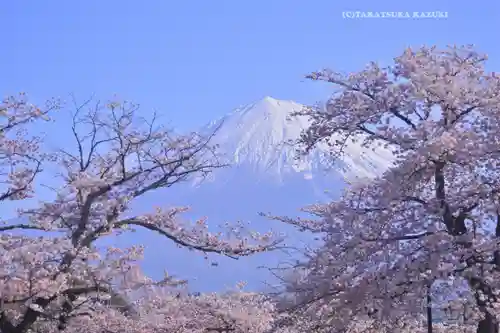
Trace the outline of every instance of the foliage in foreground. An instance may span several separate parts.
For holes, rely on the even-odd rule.
[[[143,248],[139,246],[122,249],[98,246],[99,239],[126,233],[140,227],[157,233],[181,247],[204,253],[215,253],[236,258],[272,249],[279,242],[273,235],[248,232],[238,225],[229,225],[226,233],[209,231],[205,219],[188,224],[179,217],[185,208],[159,207],[146,214],[136,215],[130,208],[135,200],[147,193],[167,188],[196,176],[203,176],[222,166],[208,138],[197,134],[179,135],[138,117],[138,107],[132,104],[111,102],[105,105],[88,101],[76,107],[70,126],[75,144],[73,149],[64,148],[53,152],[42,151],[40,138],[28,136],[26,124],[45,119],[59,106],[53,102],[43,110],[27,103],[25,95],[7,98],[0,107],[0,155],[3,192],[0,196],[0,201],[39,199],[39,206],[19,211],[18,223],[5,223],[0,228],[0,330],[5,333],[40,332],[81,332],[84,327],[86,332],[196,332],[228,327],[242,331],[260,332],[267,328],[272,307],[263,296],[236,292],[227,294],[194,296],[182,295],[174,288],[181,283],[167,276],[161,281],[154,281],[143,274],[139,266]],[[36,197],[37,178],[45,167],[58,170],[52,177],[58,176],[53,201]]]
[[[373,63],[358,73],[344,75],[328,70],[311,73],[310,79],[327,81],[338,88],[324,108],[309,108],[297,114],[312,118],[312,124],[303,134],[300,141],[305,154],[318,145],[329,145],[335,157],[342,153],[342,148],[348,140],[360,141],[366,146],[383,145],[392,149],[396,158],[393,166],[381,177],[372,182],[353,184],[339,200],[326,205],[315,205],[306,210],[318,218],[305,220],[276,217],[281,220],[324,235],[324,245],[308,254],[311,259],[295,267],[294,276],[286,282],[287,292],[295,296],[291,311],[310,320],[312,326],[329,333],[331,328],[344,329],[363,316],[389,322],[405,316],[425,313],[427,295],[435,306],[446,306],[449,301],[465,303],[471,308],[468,319],[478,323],[478,332],[497,332],[500,313],[500,247],[500,79],[484,70],[485,57],[468,47],[453,47],[442,51],[435,48],[409,49],[395,59],[393,66],[385,68]]]
[[[354,183],[338,201],[307,208],[314,219],[272,218],[321,235],[324,243],[307,254],[309,259],[294,266],[284,279],[284,297],[274,298],[239,290],[218,294],[189,295],[177,286],[183,283],[167,276],[161,281],[154,281],[141,272],[142,247],[119,248],[97,246],[99,240],[141,228],[155,232],[179,246],[203,253],[214,253],[236,258],[276,248],[280,241],[271,233],[262,235],[244,230],[241,225],[229,226],[226,234],[209,232],[205,219],[190,224],[179,218],[185,208],[160,207],[146,214],[135,214],[130,207],[138,197],[208,173],[223,166],[207,137],[196,134],[180,135],[137,117],[137,106],[127,103],[89,104],[77,105],[71,126],[75,148],[45,152],[40,139],[27,135],[26,124],[45,119],[58,105],[52,104],[43,110],[27,103],[23,95],[6,99],[0,107],[0,162],[2,185],[1,202],[39,198],[40,205],[20,211],[19,224],[7,223],[0,227],[0,331],[7,333],[42,332],[134,333],[209,332],[301,333],[306,332],[426,332],[425,308],[430,297],[433,306],[465,312],[460,321],[448,325],[434,324],[434,332],[464,332],[497,333],[499,320],[500,260],[499,156],[500,152],[500,79],[484,71],[484,57],[469,48],[451,48],[444,51],[424,48],[405,51],[390,68],[382,68],[373,63],[361,72],[345,76],[329,70],[312,73],[308,78],[327,81],[339,87],[324,109],[307,108],[296,115],[311,117],[312,123],[299,141],[305,154],[319,144],[328,144],[335,159],[342,154],[342,146],[349,140],[361,140],[366,146],[385,145],[394,150],[396,162],[383,176],[371,182]],[[37,197],[37,176],[55,168],[59,177],[53,201]]]

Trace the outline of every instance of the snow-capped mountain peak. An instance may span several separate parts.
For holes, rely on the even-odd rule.
[[[304,179],[311,179],[314,173],[325,169],[331,161],[326,146],[320,146],[310,155],[298,161],[296,157],[296,148],[289,144],[299,138],[301,132],[309,126],[310,122],[306,117],[290,117],[292,112],[301,110],[304,106],[293,101],[280,100],[267,96],[260,100],[245,106],[240,107],[217,121],[213,122],[208,126],[208,130],[218,128],[213,143],[218,144],[222,152],[237,166],[246,166],[262,174],[277,177],[282,180],[287,174],[296,173],[303,173]],[[389,166],[392,159],[392,154],[389,150],[364,148],[357,144],[352,143],[347,146],[344,157],[339,161],[335,161],[335,168],[341,175],[350,180],[354,178],[371,178],[381,173]]]

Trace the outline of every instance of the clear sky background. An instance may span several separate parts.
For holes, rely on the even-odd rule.
[[[72,92],[83,100],[93,94],[106,99],[114,94],[142,104],[145,115],[155,108],[178,129],[194,129],[222,116],[242,104],[246,104],[268,95],[278,99],[291,99],[303,103],[313,103],[328,97],[329,90],[326,85],[303,80],[304,74],[325,67],[346,71],[356,71],[372,60],[387,64],[407,46],[459,44],[473,44],[490,55],[490,70],[500,70],[500,52],[498,32],[500,28],[500,3],[496,0],[458,1],[433,0],[409,1],[365,0],[186,0],[182,1],[162,0],[127,1],[107,0],[70,1],[66,0],[26,1],[0,1],[2,17],[0,64],[1,73],[0,93],[4,95],[25,91],[37,102],[57,95],[64,99]],[[448,19],[343,19],[342,11],[443,11],[448,12]],[[64,142],[61,131],[51,131],[52,140]]]
[[[463,43],[473,43],[492,56],[492,64],[499,64],[500,3],[494,0],[460,1],[430,0],[411,1],[301,0],[155,0],[137,1],[97,0],[79,1],[56,0],[36,1],[17,0],[1,2],[2,19],[0,64],[2,76],[0,90],[2,94],[25,91],[38,100],[73,93],[83,99],[94,93],[105,98],[115,94],[142,104],[146,111],[156,108],[181,129],[191,129],[223,115],[239,105],[248,103],[267,95],[280,99],[291,99],[308,104],[326,98],[328,89],[313,82],[303,82],[303,74],[327,66],[349,71],[359,69],[371,60],[388,61],[409,45]],[[346,10],[379,11],[447,11],[450,18],[442,20],[372,19],[342,19],[342,12]]]

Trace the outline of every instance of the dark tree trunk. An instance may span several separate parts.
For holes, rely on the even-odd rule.
[[[433,322],[432,313],[432,309],[431,305],[428,305],[427,308],[427,332],[429,333],[433,333]],[[430,296],[427,297],[430,298]]]
[[[429,333],[433,333],[433,320],[432,305],[431,290],[432,286],[432,282],[429,282],[427,288],[427,332]]]
[[[478,324],[478,326],[476,332],[479,333],[499,333],[499,324],[495,317],[493,316],[488,312],[486,312],[485,318],[481,320]]]

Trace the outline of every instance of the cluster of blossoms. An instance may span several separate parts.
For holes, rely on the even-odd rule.
[[[51,103],[43,110],[29,104],[24,95],[6,98],[0,106],[0,152],[1,202],[37,197],[37,177],[49,163],[57,169],[58,180],[53,199],[39,200],[39,204],[19,210],[19,218],[0,225],[0,331],[6,333],[49,332],[132,333],[159,332],[262,332],[271,329],[273,305],[265,296],[237,291],[220,294],[189,295],[183,290],[184,281],[177,281],[168,276],[158,282],[144,275],[140,267],[143,251],[141,246],[118,248],[97,246],[101,238],[125,233],[137,228],[143,228],[159,234],[181,247],[204,253],[216,253],[235,258],[273,249],[280,241],[273,233],[261,234],[251,232],[238,225],[228,225],[227,230],[212,232],[204,219],[191,224],[180,216],[187,208],[158,208],[146,214],[134,214],[131,206],[136,199],[147,193],[172,186],[196,176],[203,176],[222,166],[213,147],[209,145],[210,138],[198,134],[178,135],[153,123],[137,119],[138,106],[126,102],[92,106],[89,101],[78,107],[70,124],[75,142],[75,149],[62,149],[55,152],[42,152],[40,138],[29,137],[26,127],[29,122],[45,119],[58,105]]]
[[[484,70],[485,57],[469,47],[454,47],[444,50],[426,48],[406,50],[390,67],[382,68],[374,62],[358,73],[346,75],[327,70],[312,73],[308,78],[330,82],[339,88],[323,108],[307,108],[296,114],[313,120],[298,142],[307,154],[319,144],[329,144],[333,158],[339,157],[348,141],[360,141],[371,148],[381,144],[394,152],[394,162],[382,176],[370,182],[359,182],[348,188],[339,200],[306,208],[314,219],[273,218],[319,235],[323,242],[318,248],[306,250],[307,260],[297,262],[284,277],[283,297],[271,299],[263,295],[238,291],[216,294],[189,295],[181,286],[185,283],[168,277],[158,282],[146,276],[139,267],[144,248],[137,246],[122,249],[108,247],[104,250],[96,245],[100,239],[142,228],[161,235],[178,246],[202,253],[215,253],[235,258],[276,248],[280,241],[272,232],[258,235],[237,224],[219,232],[210,231],[204,218],[191,224],[180,218],[186,208],[163,207],[138,215],[131,208],[136,198],[196,177],[203,177],[222,165],[209,141],[211,137],[197,134],[179,135],[136,117],[137,105],[115,102],[91,107],[90,100],[76,109],[71,126],[76,148],[49,153],[41,151],[41,140],[26,133],[27,123],[45,119],[57,105],[50,102],[44,110],[28,104],[24,95],[6,98],[0,106],[0,202],[36,197],[36,180],[45,165],[55,164],[60,180],[53,200],[41,200],[38,206],[21,210],[18,222],[0,225],[0,331],[6,333],[53,332],[125,333],[208,332],[260,333],[347,332],[425,332],[431,308],[460,315],[454,323],[433,324],[434,332],[461,332],[498,333],[500,294],[500,78]]]
[[[368,146],[381,145],[394,151],[395,161],[379,179],[350,187],[338,201],[309,207],[307,211],[316,217],[310,220],[275,217],[280,220],[323,235],[323,245],[308,254],[308,260],[297,265],[287,283],[286,291],[294,296],[291,308],[295,313],[309,319],[314,327],[345,329],[357,318],[367,316],[380,322],[389,322],[408,314],[422,314],[428,303],[436,308],[441,295],[448,294],[448,299],[439,301],[443,304],[456,298],[466,300],[472,308],[472,319],[480,333],[497,333],[500,313],[500,182],[500,78],[484,69],[485,57],[468,46],[439,50],[435,48],[408,49],[386,69],[372,62],[361,72],[345,75],[326,69],[309,75],[309,79],[327,81],[338,88],[323,108],[310,108],[300,111],[297,115],[310,117],[312,124],[302,135],[300,141],[302,151],[307,154],[319,144],[331,146],[332,156],[338,156],[347,141],[359,141]]]

